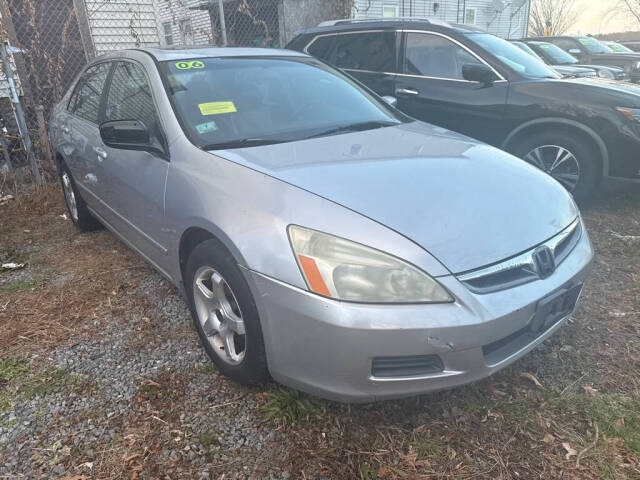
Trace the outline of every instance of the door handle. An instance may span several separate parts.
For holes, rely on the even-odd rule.
[[[409,88],[399,88],[397,89],[396,90],[396,94],[401,95],[407,95],[414,96],[419,95],[419,91]]]
[[[100,147],[93,147],[93,151],[98,155],[100,161],[107,158],[108,155],[106,151]]]
[[[67,126],[63,126],[61,129],[64,134],[69,134],[70,132],[69,128]]]

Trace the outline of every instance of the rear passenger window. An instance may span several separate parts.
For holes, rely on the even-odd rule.
[[[72,113],[92,123],[98,124],[99,120],[99,109],[107,77],[112,64],[110,63],[102,63],[88,68],[79,81],[68,105],[68,110]]]
[[[339,34],[335,38],[335,44],[332,49],[331,57],[328,61],[339,68],[380,72],[396,72],[396,32],[371,32],[366,33]]]
[[[335,35],[317,37],[316,38],[307,49],[307,53],[308,53],[320,59],[331,63],[331,54],[332,54],[335,37]]]

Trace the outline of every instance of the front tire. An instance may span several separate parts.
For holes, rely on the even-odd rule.
[[[185,289],[194,324],[206,353],[224,375],[239,383],[247,385],[262,383],[269,378],[259,315],[252,295],[244,277],[233,259],[216,240],[207,240],[196,246],[189,256],[186,264]]]
[[[598,156],[590,144],[578,136],[570,133],[541,132],[527,137],[518,143],[513,150],[514,154],[536,167],[546,172],[558,181],[579,201],[588,200],[593,194],[601,179],[600,166]]]

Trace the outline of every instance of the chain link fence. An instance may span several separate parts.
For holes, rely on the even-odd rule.
[[[13,56],[12,64],[19,87],[20,98],[36,154],[43,169],[52,173],[53,168],[46,140],[46,124],[53,108],[88,62],[99,55],[120,49],[150,46],[214,45],[218,46],[283,47],[297,29],[312,26],[326,19],[350,17],[354,0],[0,0],[1,32],[3,41],[19,49]],[[26,163],[26,157],[20,154],[20,136],[16,142],[17,127],[5,87],[6,80],[0,75],[0,114],[7,122],[8,135],[13,138],[12,160],[19,165]]]

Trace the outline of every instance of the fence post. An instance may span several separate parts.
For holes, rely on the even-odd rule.
[[[36,160],[33,154],[32,144],[23,111],[15,84],[14,75],[7,52],[7,43],[3,41],[0,49],[0,53],[9,87],[12,104],[18,127],[21,136],[24,149],[28,159],[37,185],[41,185],[42,181]]]
[[[38,134],[39,134],[41,150],[44,155],[47,165],[55,172],[55,167],[54,163],[47,130],[45,121],[44,116],[44,108],[41,104],[35,107],[36,116],[38,127]]]
[[[228,45],[227,37],[226,24],[224,12],[223,0],[218,0],[219,10],[219,16],[221,32],[222,44],[223,47]]]
[[[88,14],[84,0],[73,0],[74,9],[79,28],[80,36],[87,61],[91,61],[96,55],[96,53],[92,38]]]

